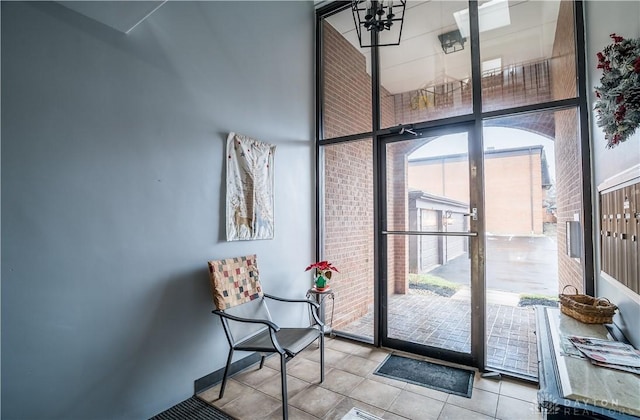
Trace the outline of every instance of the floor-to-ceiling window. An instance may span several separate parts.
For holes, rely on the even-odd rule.
[[[360,48],[349,2],[336,2],[318,10],[318,84],[318,257],[332,261],[341,271],[330,284],[336,295],[332,323],[337,334],[411,351],[515,373],[520,376],[535,377],[536,353],[532,344],[533,322],[531,302],[552,304],[559,287],[568,284],[591,287],[592,277],[590,235],[585,235],[582,256],[566,254],[566,221],[577,221],[590,231],[583,209],[590,206],[588,186],[588,149],[583,130],[585,99],[579,92],[582,58],[577,47],[582,6],[572,1],[493,0],[484,2],[446,1],[407,1],[400,46]],[[449,39],[459,39],[458,45],[444,45]],[[527,264],[535,264],[536,270],[527,270]],[[536,272],[546,277],[540,283]]]

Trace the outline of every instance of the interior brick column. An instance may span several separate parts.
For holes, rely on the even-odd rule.
[[[557,227],[559,292],[563,289],[565,285],[573,285],[580,291],[584,290],[583,273],[581,263],[578,259],[570,258],[566,252],[566,221],[573,221],[576,214],[580,215],[582,211],[582,176],[581,165],[582,159],[578,129],[578,119],[576,110],[566,110],[555,113],[556,186],[557,198]],[[573,13],[573,3],[566,1],[562,1],[560,7],[553,50],[553,57],[551,70],[552,90],[554,99],[561,99],[576,96],[576,79]],[[581,223],[591,223],[587,219]]]

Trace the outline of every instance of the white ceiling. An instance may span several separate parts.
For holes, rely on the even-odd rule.
[[[380,49],[382,74],[381,83],[391,94],[405,92],[454,80],[469,80],[471,71],[469,43],[465,44],[464,50],[450,54],[443,54],[437,35],[458,29],[452,13],[468,8],[468,1],[450,0],[408,0],[406,9],[401,42],[399,46],[387,46]],[[508,0],[511,23],[507,26],[481,33],[481,56],[483,61],[500,58],[503,66],[540,60],[551,56],[560,0]],[[62,5],[121,32],[128,33],[165,3],[164,1],[57,1]],[[360,49],[351,9],[347,9],[328,18],[326,20],[366,57],[367,69],[370,73],[370,48]]]
[[[81,14],[106,25],[123,33],[127,33],[153,13],[167,1],[162,1],[58,1],[58,3]]]
[[[452,13],[468,8],[467,1],[425,1],[409,0],[407,4],[401,42],[399,46],[386,46],[380,48],[381,65],[381,83],[391,94],[409,91],[454,80],[468,80],[471,74],[469,42],[465,43],[465,50],[444,55],[437,35],[458,29]],[[537,0],[508,0],[511,24],[481,33],[481,56],[483,61],[500,58],[503,66],[513,64],[535,61],[551,56],[560,1],[556,0],[543,1]],[[370,48],[360,49],[351,9],[347,9],[328,18],[327,21],[351,43],[363,53],[367,60],[367,71],[370,71]]]

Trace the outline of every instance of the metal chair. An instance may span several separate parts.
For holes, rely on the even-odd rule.
[[[256,254],[208,262],[211,287],[216,308],[212,312],[220,317],[230,347],[220,391],[219,398],[223,397],[234,350],[261,353],[260,370],[267,354],[276,353],[280,354],[283,420],[288,418],[286,363],[312,343],[319,339],[320,359],[320,383],[324,382],[324,345],[323,324],[317,315],[319,306],[316,302],[304,299],[294,300],[277,297],[263,293],[259,278]],[[273,323],[267,304],[267,299],[290,303],[295,303],[308,305],[313,318],[308,327],[283,328]]]

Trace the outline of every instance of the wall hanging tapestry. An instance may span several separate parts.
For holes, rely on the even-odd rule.
[[[626,39],[615,34],[610,35],[614,42],[597,54],[598,60],[597,68],[602,69],[601,85],[595,88],[596,99],[597,125],[603,128],[607,142],[607,148],[612,148],[625,141],[631,136],[640,124],[640,39]]]
[[[226,229],[227,241],[263,239],[272,239],[274,234],[274,177],[273,166],[275,146],[241,135],[232,132],[227,137],[227,152]]]

